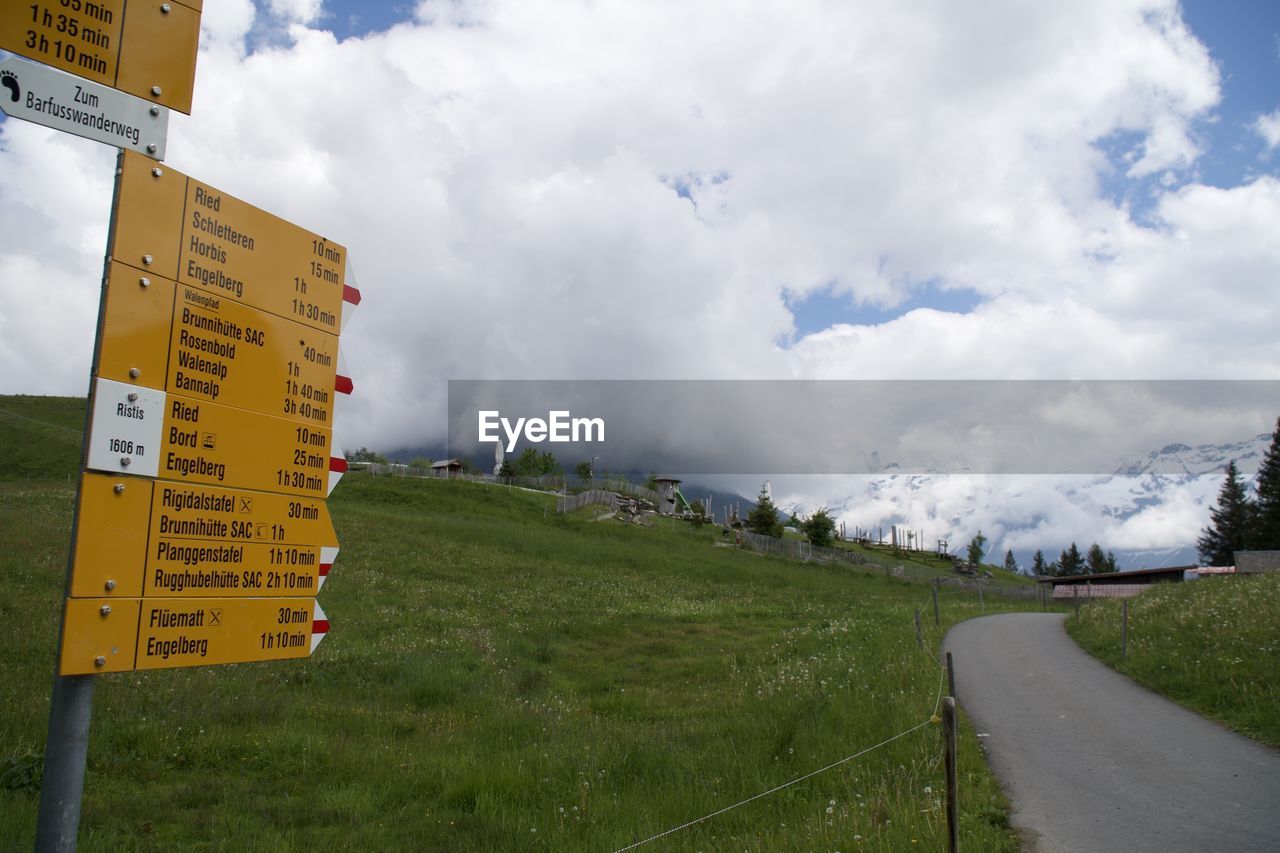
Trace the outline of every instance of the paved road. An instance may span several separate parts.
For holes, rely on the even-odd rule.
[[[981,734],[991,764],[1013,802],[1013,824],[1022,830],[1033,853],[1275,853],[1280,850],[1280,754],[1229,731],[1160,697],[1111,670],[1080,650],[1065,632],[1061,614],[1014,613],[966,621],[950,631],[944,644],[954,657],[957,699]]]

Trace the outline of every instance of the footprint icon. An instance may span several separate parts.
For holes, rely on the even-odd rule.
[[[21,89],[19,83],[15,74],[8,70],[0,71],[0,85],[9,90],[11,102],[18,102],[21,94]]]

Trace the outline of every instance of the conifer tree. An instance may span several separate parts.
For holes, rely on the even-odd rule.
[[[1049,566],[1046,562],[1042,551],[1038,549],[1033,556],[1032,572],[1034,576],[1046,576],[1050,574],[1050,570]]]
[[[778,516],[777,508],[762,486],[756,500],[756,505],[748,514],[746,521],[746,527],[752,532],[777,538],[782,536],[784,526]]]
[[[1007,549],[1004,559],[1004,569],[1015,574],[1019,572],[1019,567],[1012,553],[1011,549]]]
[[[1084,560],[1078,549],[1076,543],[1072,542],[1067,550],[1061,553],[1058,563],[1058,576],[1065,577],[1080,575],[1084,573]]]
[[[1256,478],[1253,516],[1249,524],[1250,533],[1245,536],[1246,546],[1249,550],[1280,550],[1280,419],[1278,419],[1271,443],[1263,459]]]
[[[1226,465],[1226,476],[1218,495],[1217,505],[1210,509],[1211,524],[1202,533],[1197,542],[1201,564],[1212,566],[1229,566],[1235,564],[1234,552],[1250,545],[1250,517],[1253,511],[1245,491],[1245,487],[1234,461]]]
[[[1087,552],[1086,561],[1088,573],[1097,574],[1116,571],[1114,554],[1104,553],[1099,543],[1093,543]]]

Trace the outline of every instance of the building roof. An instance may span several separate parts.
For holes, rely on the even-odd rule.
[[[433,469],[454,467],[456,466],[461,467],[461,462],[457,459],[445,459],[434,462],[431,466]]]
[[[1071,583],[1088,582],[1094,580],[1105,580],[1110,583],[1124,583],[1123,579],[1148,576],[1181,574],[1188,570],[1195,570],[1201,567],[1194,565],[1144,569],[1096,574],[1077,575],[1062,577],[1043,576],[1036,579],[1041,583]]]

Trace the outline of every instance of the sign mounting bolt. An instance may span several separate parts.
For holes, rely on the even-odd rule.
[[[150,279],[146,277],[141,277],[139,280],[139,285],[144,288],[150,286]]]
[[[152,173],[154,177],[160,177],[163,175],[163,171],[160,167],[156,167],[152,169]]]
[[[136,379],[140,374],[140,370],[135,367],[131,367],[129,371],[129,376]]]
[[[114,487],[114,491],[116,494],[120,494],[124,492],[126,488],[123,483],[117,483]],[[109,585],[108,588],[112,588],[109,586],[115,582],[108,582]]]
[[[121,467],[126,467],[126,468],[130,465],[131,461],[130,457],[122,457],[120,460]]]
[[[109,616],[112,610],[110,605],[103,604],[100,609],[100,614],[104,617]]]
[[[146,147],[147,152],[153,154],[158,150],[156,143],[149,143]]]
[[[95,666],[100,668],[105,666],[106,660],[107,659],[103,656],[100,655],[95,658],[94,663]]]
[[[142,260],[145,265],[150,265],[153,261],[153,256],[148,254],[143,256]]]
[[[160,113],[160,107],[154,105],[150,107],[149,111],[152,116],[158,116]]]
[[[112,579],[105,582],[104,586],[107,591],[112,591],[116,586],[116,582]]]
[[[159,96],[162,92],[161,87],[157,85],[153,85],[151,88],[151,92],[153,96]]]
[[[138,398],[138,394],[136,392],[132,392],[127,395],[128,402],[136,402]]]
[[[171,10],[171,7],[169,3],[164,3],[160,6],[162,14],[169,14]]]

